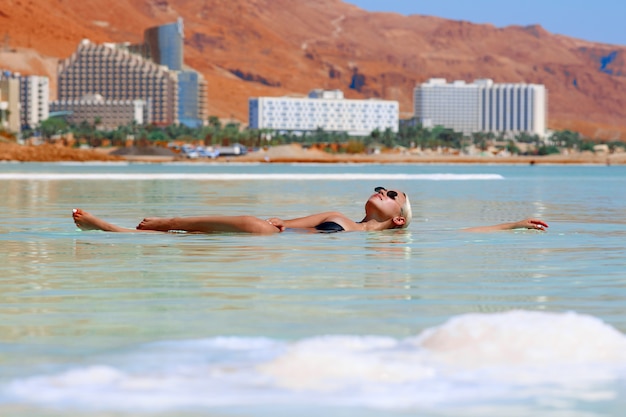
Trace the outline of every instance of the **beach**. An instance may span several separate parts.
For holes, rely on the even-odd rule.
[[[570,152],[566,154],[560,154],[541,156],[504,156],[488,154],[476,155],[449,154],[430,151],[382,152],[378,154],[360,154],[330,153],[315,149],[307,149],[297,144],[273,146],[239,156],[225,156],[214,159],[188,159],[172,154],[161,155],[147,148],[142,152],[130,152],[120,155],[112,155],[118,148],[79,149],[66,147],[61,145],[47,144],[35,146],[10,143],[0,143],[0,161],[33,162],[51,162],[72,161],[76,162],[97,161],[131,161],[153,163],[184,161],[199,163],[242,162],[269,163],[439,163],[482,164],[578,164],[621,165],[626,164],[626,152]]]
[[[99,161],[122,161],[123,159],[119,157],[109,155],[107,151],[78,149],[68,147],[58,144],[27,145],[23,145],[7,142],[0,142],[0,161],[27,162],[55,162],[72,161],[76,162]]]

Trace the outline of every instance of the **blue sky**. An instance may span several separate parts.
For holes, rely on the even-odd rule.
[[[407,15],[415,14],[436,16],[456,20],[464,20],[476,23],[491,23],[498,27],[502,27],[514,24],[524,26],[532,24],[539,24],[549,32],[591,41],[626,46],[626,0],[526,0],[520,1],[482,0],[343,0],[349,3],[354,4],[366,10],[394,12]]]

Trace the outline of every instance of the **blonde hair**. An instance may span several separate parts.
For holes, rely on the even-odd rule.
[[[405,202],[401,207],[401,214],[403,218],[404,216],[405,221],[401,228],[407,228],[409,225],[412,219],[412,209],[408,195],[407,196],[405,192],[404,194],[405,198]]]

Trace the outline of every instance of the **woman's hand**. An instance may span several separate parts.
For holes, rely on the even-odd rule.
[[[467,228],[462,230],[470,232],[490,232],[506,230],[519,229],[530,229],[544,231],[548,228],[548,224],[542,220],[531,218],[520,220],[520,221],[508,223],[504,223],[491,226],[486,226]]]
[[[521,228],[538,230],[545,231],[549,227],[547,223],[541,220],[532,218],[529,218],[513,223],[511,229],[516,229]]]
[[[280,232],[283,232],[285,229],[285,224],[283,220],[279,218],[270,218],[265,221],[278,228]]]

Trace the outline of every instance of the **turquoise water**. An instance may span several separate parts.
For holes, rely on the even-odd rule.
[[[619,415],[626,405],[626,166],[382,165],[2,164],[0,168],[0,283],[0,414],[4,416],[205,415],[411,415],[460,416],[545,415],[592,416]],[[276,236],[153,234],[120,234],[78,231],[71,220],[71,209],[78,206],[119,225],[133,227],[144,217],[210,214],[249,214],[289,218],[320,211],[339,210],[360,221],[365,200],[378,185],[405,190],[413,203],[414,220],[408,230],[371,233],[313,234],[287,232]],[[464,233],[458,229],[532,217],[540,217],[550,224],[548,232],[514,231],[486,234]]]

